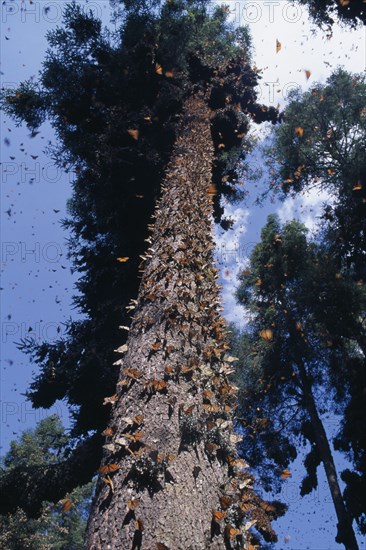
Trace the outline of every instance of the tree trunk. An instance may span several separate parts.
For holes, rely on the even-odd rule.
[[[342,494],[340,488],[336,469],[326,433],[322,422],[319,416],[312,391],[311,385],[302,358],[297,363],[306,406],[314,432],[315,441],[318,448],[319,454],[324,466],[327,479],[338,521],[337,529],[338,529],[336,540],[339,543],[343,543],[347,550],[358,550],[358,545],[352,525],[351,519],[345,506]]]
[[[210,185],[214,151],[211,137],[209,109],[202,98],[187,99],[182,117],[181,133],[176,143],[166,175],[161,198],[157,205],[151,239],[125,354],[119,362],[121,369],[117,395],[105,400],[112,403],[113,411],[105,448],[105,456],[88,526],[86,548],[91,549],[146,549],[197,550],[245,547],[245,530],[237,529],[245,517],[237,503],[249,484],[244,462],[235,457],[235,439],[230,418],[235,389],[226,378],[231,366],[223,361],[226,349],[224,323],[220,313],[220,301],[216,270],[213,266]]]

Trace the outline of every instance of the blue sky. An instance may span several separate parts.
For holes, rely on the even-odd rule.
[[[34,427],[36,422],[51,412],[58,412],[67,426],[68,410],[60,403],[50,411],[33,411],[22,395],[31,381],[33,369],[28,357],[18,351],[14,343],[30,334],[41,340],[51,340],[62,334],[64,320],[77,314],[71,307],[74,280],[67,257],[66,236],[59,221],[66,216],[66,202],[71,193],[71,175],[59,172],[43,151],[55,138],[49,124],[44,125],[38,135],[31,138],[27,129],[2,116],[1,121],[1,356],[1,452],[5,452],[11,439],[27,427]],[[338,64],[354,72],[365,70],[366,43],[364,29],[354,31],[335,29],[333,38],[327,40],[323,33],[312,34],[306,11],[283,0],[244,2],[226,0],[235,23],[249,24],[254,44],[253,58],[257,67],[263,70],[260,91],[261,102],[283,108],[288,91],[295,86],[305,89],[316,81],[324,82]],[[233,230],[225,233],[217,229],[217,260],[222,272],[224,311],[226,317],[240,325],[245,324],[245,312],[236,305],[233,295],[239,270],[244,266],[268,214],[277,210],[283,222],[296,216],[312,228],[324,197],[311,194],[280,204],[267,201],[261,209],[253,205],[257,190],[264,184],[260,181],[249,185],[250,195],[244,205],[228,206],[228,211],[235,221]],[[20,81],[38,75],[47,45],[45,33],[61,23],[61,1],[7,0],[2,2],[1,79],[3,87],[14,88]],[[281,497],[292,506],[284,519],[277,523],[280,539],[275,548],[323,550],[335,548],[333,511],[324,478],[321,473],[319,490],[300,500],[296,487],[302,468],[298,461],[292,469],[294,477],[286,481]],[[108,0],[94,0],[86,4],[108,23],[109,19]],[[256,151],[247,159],[252,168],[262,170],[260,153]],[[253,137],[262,140],[269,128],[253,129]],[[326,422],[330,431],[337,420],[329,417]],[[276,40],[281,41],[281,50],[276,54]],[[305,70],[311,71],[310,79],[306,79]]]

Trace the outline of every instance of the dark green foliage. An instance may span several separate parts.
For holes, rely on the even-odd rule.
[[[323,216],[329,236],[329,241],[334,253],[346,264],[348,269],[353,268],[355,278],[365,279],[366,205],[366,90],[365,75],[353,75],[339,68],[327,81],[325,85],[316,84],[306,93],[294,92],[285,113],[284,121],[276,131],[273,145],[267,152],[274,175],[272,185],[283,196],[295,194],[302,190],[315,188],[326,189],[335,199],[324,208]]]
[[[257,467],[266,489],[278,489],[281,472],[297,455],[297,448],[301,443],[311,445],[304,462],[307,474],[302,483],[300,494],[305,495],[317,486],[317,468],[320,463],[320,456],[307,405],[308,384],[313,394],[320,413],[335,413],[344,415],[344,424],[338,434],[338,448],[349,451],[355,466],[358,488],[364,483],[362,476],[365,451],[361,417],[365,415],[365,406],[355,391],[355,383],[359,384],[359,394],[364,392],[364,358],[360,345],[365,336],[365,328],[361,321],[366,307],[366,295],[364,287],[338,271],[338,261],[321,245],[307,240],[305,228],[295,220],[281,226],[276,216],[270,216],[261,234],[261,240],[251,255],[250,267],[240,275],[241,284],[237,293],[239,301],[250,310],[252,317],[245,334],[237,345],[240,362],[240,405],[244,419],[243,425],[248,437],[244,438],[243,449],[248,460]],[[348,506],[361,527],[365,510],[359,505],[356,513],[354,503],[358,503],[361,493],[350,495]],[[306,384],[302,372],[306,374]]]
[[[307,94],[295,93],[286,111],[284,122],[275,133],[275,139],[269,154],[274,176],[274,184],[281,192],[283,197],[316,187],[327,191],[331,200],[323,206],[322,229],[325,249],[322,260],[312,274],[313,283],[309,290],[317,299],[311,301],[311,311],[321,326],[321,339],[328,346],[331,383],[336,399],[343,403],[341,428],[335,440],[336,448],[345,452],[353,465],[354,471],[346,471],[341,475],[347,484],[344,496],[349,509],[365,533],[365,502],[363,497],[366,477],[366,443],[364,426],[366,386],[365,369],[366,345],[366,312],[365,308],[366,252],[366,90],[365,75],[353,75],[339,69],[330,77],[325,85],[315,85]],[[341,385],[347,387],[347,398]]]
[[[296,402],[292,403],[291,396],[284,405],[282,396],[272,403],[266,398],[272,387],[274,396],[279,382],[271,379],[266,373],[267,364],[261,363],[263,344],[250,331],[236,334],[232,342],[233,352],[239,359],[235,376],[235,382],[239,389],[239,405],[237,413],[238,424],[244,429],[244,438],[241,450],[250,464],[255,470],[257,478],[265,490],[279,491],[281,486],[280,479],[281,471],[286,468],[297,456],[297,450],[287,433],[282,429],[287,423],[288,412],[297,413],[297,407]]]
[[[298,282],[312,269],[312,262],[307,253],[306,235],[304,228],[295,222],[282,229],[276,217],[270,216],[262,231],[261,240],[252,253],[250,268],[244,271],[240,277],[241,283],[237,295],[240,302],[252,311],[253,317],[245,337],[241,342],[239,350],[240,368],[240,377],[239,384],[243,391],[240,400],[245,419],[244,424],[250,435],[246,445],[250,442],[251,463],[260,466],[260,478],[267,490],[272,486],[278,490],[281,471],[289,465],[297,456],[297,451],[292,439],[292,432],[302,434],[302,427],[307,418],[301,405],[302,397],[298,379],[294,369],[294,357],[290,342],[288,314],[299,294]],[[292,312],[296,317],[296,322],[301,323],[306,312]],[[310,360],[310,351],[306,345],[301,350]]]
[[[10,444],[10,449],[6,454],[2,460],[2,467],[8,472],[17,468],[23,468],[27,466],[45,466],[52,463],[58,462],[61,454],[67,446],[69,439],[64,429],[58,416],[53,415],[41,421],[34,430],[29,430],[22,433],[19,441],[12,441]]]
[[[354,27],[361,23],[366,24],[366,12],[365,3],[361,0],[296,0],[299,4],[304,5],[308,8],[310,16],[316,24],[330,31],[337,18],[341,22],[349,26]]]
[[[276,156],[274,151],[269,150],[270,160],[279,162],[276,183],[284,194],[292,194],[310,186],[321,182],[336,191],[342,191],[341,186],[346,187],[346,178],[350,179],[348,186],[352,188],[352,184],[356,184],[357,180],[352,181],[352,176],[358,177],[362,175],[365,162],[365,153],[364,140],[366,129],[366,85],[364,75],[355,75],[339,69],[329,77],[324,85],[316,84],[307,92],[301,93],[298,89],[291,93],[290,100],[284,115],[284,121],[275,132],[275,142],[278,150]]]
[[[91,498],[95,483],[91,482],[83,486],[76,487],[71,493],[66,495],[64,501],[55,505],[43,501],[39,517],[35,519],[28,517],[20,507],[23,502],[15,503],[11,513],[0,515],[0,546],[9,550],[21,550],[25,549],[34,550],[78,550],[83,548],[83,539],[89,512]],[[24,471],[34,469],[39,474],[50,466],[58,464],[65,460],[69,451],[69,439],[58,417],[54,415],[41,421],[34,430],[23,432],[19,441],[12,441],[9,450],[2,460],[0,476],[2,486],[17,482],[17,478]],[[9,491],[3,492],[9,497]],[[25,493],[27,489],[24,485],[23,492]]]
[[[356,517],[362,533],[366,534],[366,505],[365,501],[366,487],[366,436],[364,427],[365,419],[366,377],[365,360],[355,358],[348,366],[348,376],[350,387],[350,399],[346,408],[339,432],[334,443],[335,448],[345,453],[353,466],[353,471],[347,469],[342,472],[341,476],[346,485],[344,497],[351,514]]]
[[[310,452],[307,455],[304,461],[304,465],[306,469],[307,475],[303,479],[301,485],[300,491],[300,495],[303,496],[312,492],[312,490],[316,489],[318,485],[317,474],[317,469],[321,462],[321,460],[317,446],[313,445]]]
[[[84,486],[75,488],[71,493],[66,495],[65,500],[69,499],[72,504],[71,509],[66,512],[62,511],[63,507],[62,502],[56,505],[45,502],[40,512],[40,516],[36,519],[28,517],[23,509],[19,508],[13,513],[0,517],[0,547],[9,550],[82,550],[84,546],[84,537],[94,483],[90,482]]]

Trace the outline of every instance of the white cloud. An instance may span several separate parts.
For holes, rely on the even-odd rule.
[[[220,281],[223,286],[222,296],[224,307],[224,316],[229,321],[241,325],[243,324],[244,309],[236,303],[235,295],[235,291],[238,285],[238,275],[247,263],[249,255],[254,245],[254,242],[249,242],[246,236],[248,228],[248,223],[250,215],[249,209],[243,207],[226,204],[225,209],[226,216],[231,218],[234,221],[232,229],[225,231],[216,226],[215,238],[216,242],[216,262],[217,266],[220,270]]]
[[[293,198],[287,198],[278,209],[277,213],[282,223],[295,218],[304,224],[308,228],[310,232],[315,232],[318,225],[324,203],[331,203],[329,192],[313,189]]]
[[[317,81],[324,82],[339,65],[352,72],[362,72],[366,65],[366,54],[365,45],[366,29],[362,26],[356,31],[334,25],[332,37],[327,38],[324,32],[318,29],[308,20],[308,12],[305,7],[285,0],[269,2],[241,0],[225,0],[225,4],[229,6],[232,20],[237,24],[248,25],[253,39],[254,51],[253,58],[256,65],[261,71],[262,79],[259,86],[260,96],[259,100],[265,104],[284,107],[288,93],[293,87],[300,87],[304,91]],[[282,45],[276,54],[276,40]],[[310,78],[306,78],[306,70],[310,71]]]

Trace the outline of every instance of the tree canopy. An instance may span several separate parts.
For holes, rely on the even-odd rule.
[[[365,309],[365,205],[365,119],[366,101],[365,74],[354,75],[338,68],[324,84],[315,84],[308,92],[293,91],[280,125],[274,129],[273,143],[266,149],[271,180],[269,187],[282,199],[315,190],[327,191],[329,199],[323,203],[316,240],[308,240],[305,228],[294,222],[282,226],[276,218],[269,218],[259,243],[252,254],[250,268],[242,273],[238,299],[251,309],[253,317],[248,330],[241,342],[243,369],[244,403],[252,403],[253,419],[250,429],[261,432],[259,438],[253,440],[253,460],[262,466],[262,475],[269,487],[278,487],[279,478],[273,475],[274,467],[285,468],[297,456],[296,439],[284,428],[292,426],[293,433],[312,445],[304,463],[309,474],[302,482],[301,493],[305,494],[317,486],[316,470],[321,460],[308,421],[301,413],[304,402],[296,387],[298,375],[291,365],[300,357],[308,370],[309,382],[319,403],[319,414],[331,411],[340,416],[340,428],[334,439],[334,447],[346,453],[353,467],[340,474],[347,485],[344,495],[346,506],[364,533],[365,527],[365,507],[362,501],[365,479],[365,443],[361,418],[364,414],[366,340]],[[257,413],[263,407],[264,425]]]
[[[283,197],[296,194],[304,190],[319,189],[326,189],[332,199],[324,206],[323,217],[330,244],[344,265],[353,270],[355,278],[365,280],[366,204],[366,186],[365,182],[366,166],[366,89],[365,74],[355,75],[338,68],[328,79],[324,85],[316,84],[307,92],[296,91],[292,93],[289,104],[286,109],[283,122],[274,133],[274,142],[268,153],[273,179],[271,186]]]
[[[351,27],[366,23],[366,12],[363,0],[296,0],[299,4],[307,7],[309,11],[309,15],[318,26],[327,29],[331,32],[332,27],[337,19],[342,23]]]
[[[350,451],[354,448],[354,473],[343,473],[354,479],[353,496],[347,499],[348,506],[362,530],[364,525],[364,512],[361,503],[364,452],[360,449],[365,444],[356,427],[351,437],[350,416],[353,411],[353,421],[363,408],[354,384],[364,384],[364,351],[359,344],[364,328],[360,320],[364,314],[366,302],[365,288],[339,272],[337,262],[325,245],[307,240],[305,227],[294,220],[282,226],[276,216],[270,216],[250,259],[250,265],[240,276],[241,283],[237,295],[240,302],[248,308],[251,314],[250,323],[238,347],[241,367],[240,373],[242,393],[240,399],[244,428],[249,437],[244,438],[243,452],[260,471],[259,477],[267,490],[279,490],[281,478],[287,478],[287,467],[298,455],[298,448],[306,444],[304,463],[307,473],[301,484],[300,494],[305,495],[317,487],[317,468],[323,459],[317,433],[321,428],[311,415],[312,400],[318,411],[318,417],[327,413],[341,415],[343,425],[337,435],[337,448]]]
[[[94,483],[90,483],[76,488],[56,505],[43,501],[40,517],[36,519],[29,519],[24,511],[15,502],[12,513],[0,515],[0,546],[9,550],[49,550],[53,549],[64,550],[81,550],[83,546],[83,541]],[[31,468],[35,469],[39,475],[51,465],[59,463],[66,458],[68,450],[68,435],[65,431],[58,417],[54,415],[41,420],[35,429],[26,431],[21,434],[19,441],[12,441],[9,450],[2,459],[0,473],[1,484],[8,479],[12,483],[20,473]],[[28,488],[24,487],[25,493]]]

